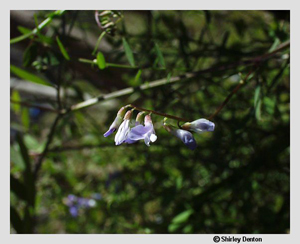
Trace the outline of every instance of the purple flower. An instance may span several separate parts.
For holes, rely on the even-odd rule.
[[[78,210],[77,206],[71,206],[69,209],[70,214],[74,217],[77,217],[78,215]]]
[[[127,111],[124,117],[124,121],[121,124],[115,136],[115,144],[118,145],[122,144],[127,138],[128,135],[130,130],[130,119],[132,114],[132,110],[128,111]]]
[[[170,125],[164,124],[164,128],[170,133],[174,135],[182,141],[188,148],[192,150],[196,149],[197,145],[197,144],[191,132],[190,132],[186,130],[178,129],[175,127]]]
[[[97,205],[96,198],[97,196],[97,199],[101,199],[101,194],[97,193],[96,196],[94,193],[94,199],[92,198],[88,198],[78,197],[72,194],[68,195],[68,197],[63,199],[64,204],[68,206],[69,207],[69,211],[72,217],[77,217],[79,214],[80,209],[86,209],[95,207]]]
[[[80,199],[79,197],[77,202],[79,207],[89,207],[88,200],[89,202],[89,199],[80,197]]]
[[[150,115],[146,115],[144,120],[145,124],[145,126],[144,126],[140,124],[136,125],[134,128],[133,127],[129,133],[127,140],[125,142],[131,144],[129,143],[133,143],[139,140],[144,140],[146,145],[149,146],[150,146],[150,142],[155,142],[157,139],[151,118],[151,116]]]
[[[126,108],[124,107],[122,107],[118,112],[116,117],[112,124],[111,125],[109,129],[104,135],[104,137],[106,137],[110,135],[119,128],[119,127],[122,122],[125,112],[126,112]]]
[[[200,134],[205,131],[214,131],[215,125],[214,123],[206,119],[199,119],[192,122],[185,123],[182,127],[183,129],[192,131],[197,133]]]

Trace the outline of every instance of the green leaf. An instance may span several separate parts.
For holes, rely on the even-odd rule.
[[[13,44],[21,41],[29,37],[33,34],[33,32],[29,32],[31,33],[24,34],[18,37],[14,38],[10,40],[10,44]]]
[[[256,107],[260,98],[260,94],[261,86],[257,86],[255,90],[254,97],[254,107]]]
[[[43,79],[35,75],[28,72],[13,65],[11,65],[10,68],[11,72],[16,75],[20,78],[25,80],[30,81],[34,83],[40,84],[48,86],[51,86],[51,84]]]
[[[30,161],[28,153],[28,150],[25,144],[24,143],[23,139],[20,133],[18,133],[16,137],[20,150],[21,155],[24,163],[28,172],[30,173],[31,171],[30,166],[31,168],[30,164]]]
[[[168,231],[171,232],[171,233],[176,231],[181,225],[179,224],[170,224],[168,227]]]
[[[269,52],[271,52],[275,50],[278,46],[280,43],[280,39],[277,37],[276,37],[270,49],[269,48]]]
[[[142,71],[143,70],[139,69],[135,77],[135,81],[138,82],[140,79],[142,72]]]
[[[60,40],[58,36],[57,35],[56,40],[57,42],[60,50],[66,60],[70,60],[70,58],[65,48]]]
[[[100,52],[98,52],[97,57],[97,63],[100,70],[105,69],[106,65],[106,63],[104,55]]]
[[[254,100],[255,116],[257,120],[260,120],[261,118],[261,86],[257,86],[256,91],[255,89]]]
[[[186,228],[183,229],[183,233],[189,234],[187,233],[193,233],[193,226],[192,225],[188,225],[184,227]]]
[[[123,44],[123,45],[125,52],[127,58],[131,66],[135,66],[135,62],[132,50],[131,49],[125,38],[122,38]]]
[[[16,231],[18,233],[23,233],[23,225],[22,220],[20,216],[16,210],[13,206],[10,206],[10,220],[13,227]]]
[[[158,63],[164,68],[165,68],[165,61],[161,51],[157,43],[155,43],[155,51],[158,59]]]
[[[179,214],[173,218],[172,223],[175,224],[180,224],[186,222],[190,216],[194,211],[190,209],[191,210],[187,210]]]
[[[17,27],[19,31],[23,34],[27,34],[32,32],[32,30],[25,27],[19,26]]]
[[[24,107],[23,106],[22,111],[21,119],[23,126],[27,129],[28,129],[30,125],[30,122],[29,109]]]
[[[266,110],[269,114],[273,115],[275,111],[276,102],[276,98],[275,97],[271,98],[268,97],[264,97],[263,101],[265,105],[266,109]]]
[[[30,151],[33,151],[37,153],[42,153],[43,149],[44,150],[46,142],[42,142],[42,143],[38,141],[32,136],[28,134],[27,134],[25,135],[24,136],[24,141]]]
[[[11,172],[15,171],[18,172],[23,171],[25,169],[25,165],[20,153],[19,147],[15,144],[10,146],[10,161],[12,165]]]
[[[21,102],[21,99],[18,91],[17,90],[13,90],[11,97],[11,101],[12,100],[15,102]],[[12,103],[12,107],[13,111],[17,114],[19,114],[21,110],[21,108],[20,104],[16,103]]]
[[[37,45],[35,44],[31,44],[33,45],[29,45],[24,52],[23,57],[23,66],[26,67],[30,66],[35,59],[36,59],[37,55]]]

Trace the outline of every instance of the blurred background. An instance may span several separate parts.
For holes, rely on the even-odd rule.
[[[11,190],[10,199],[11,233],[181,233],[189,234],[221,233],[240,234],[290,233],[290,64],[288,47],[280,49],[281,45],[290,41],[290,11],[94,11],[10,11],[11,44],[10,49],[11,78],[10,133],[10,186]],[[246,82],[231,98],[225,107],[211,120],[216,124],[215,131],[194,135],[199,147],[192,152],[177,138],[166,132],[162,126],[163,117],[152,115],[158,140],[148,148],[142,140],[138,144],[114,146],[114,136],[103,137],[120,107],[130,103],[146,108],[193,120],[210,117],[243,78]],[[122,94],[118,91],[128,87],[133,88]],[[275,52],[267,59],[256,58]],[[93,103],[74,106],[84,101]],[[153,82],[160,81],[159,85],[153,86]],[[99,95],[98,101],[90,100]],[[178,122],[170,120],[176,127]]]

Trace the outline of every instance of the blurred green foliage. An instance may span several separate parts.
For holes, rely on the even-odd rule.
[[[233,97],[213,121],[217,125],[214,132],[195,135],[198,145],[196,151],[191,151],[180,141],[162,129],[162,117],[152,115],[158,140],[148,148],[143,142],[131,145],[114,146],[113,136],[104,139],[103,134],[112,122],[119,108],[129,103],[193,120],[210,116],[253,67],[240,65],[230,69],[208,72],[190,79],[184,77],[178,82],[142,91],[137,89],[131,95],[100,102],[95,106],[66,114],[58,122],[39,174],[35,175],[34,170],[47,144],[47,137],[57,114],[40,108],[28,107],[25,103],[49,106],[53,109],[67,108],[88,98],[119,90],[125,87],[136,87],[142,84],[191,72],[253,58],[273,51],[282,43],[289,40],[289,11],[199,11],[119,11],[108,12],[99,17],[102,25],[98,26],[93,11],[39,11],[32,15],[33,26],[20,26],[12,21],[11,51],[22,50],[23,56],[11,57],[11,75],[20,79],[39,84],[40,92],[50,86],[59,91],[72,91],[72,96],[64,92],[60,98],[34,95],[19,91],[17,86],[12,88],[11,99],[16,102],[11,104],[11,233],[231,233],[289,233],[290,221],[290,108],[289,50],[283,50],[271,58],[254,66],[255,70],[252,77]],[[80,210],[77,218],[71,215],[65,201],[70,194],[91,199],[94,193],[100,193],[102,197],[96,201],[96,207]]]

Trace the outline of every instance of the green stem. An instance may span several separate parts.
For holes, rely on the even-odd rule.
[[[92,54],[95,55],[98,48],[103,37],[105,36],[106,32],[107,31],[103,31],[100,35],[97,41],[94,49]]]
[[[106,67],[114,67],[119,68],[134,69],[138,69],[140,68],[136,66],[124,65],[120,64],[106,63]]]
[[[55,119],[50,130],[45,147],[43,151],[38,159],[34,169],[34,176],[36,180],[39,171],[42,165],[43,161],[43,160],[47,154],[50,145],[53,139],[56,127],[57,127],[59,121],[62,117],[64,115],[58,114]]]
[[[54,12],[46,19],[30,32],[12,39],[10,40],[10,44],[13,44],[23,40],[35,34],[36,34],[45,27],[51,23],[54,17],[63,15],[65,11],[66,10],[58,10]]]
[[[247,83],[248,79],[250,76],[254,71],[254,69],[253,69],[251,70],[250,70],[248,74],[246,76],[244,80],[242,79],[239,83],[234,89],[225,99],[222,103],[213,114],[209,117],[207,118],[210,120],[214,118],[224,107],[229,101],[234,94],[238,92],[237,91],[245,84],[246,81]]]

